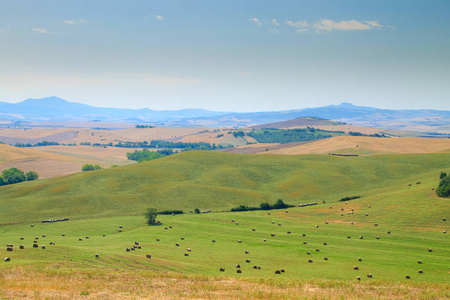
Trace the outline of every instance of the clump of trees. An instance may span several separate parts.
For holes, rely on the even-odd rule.
[[[348,197],[340,198],[342,199],[338,200],[342,202],[351,200],[361,198],[361,196],[351,196],[353,197],[346,196]]]
[[[147,210],[144,215],[147,221],[147,224],[152,225],[156,224],[156,218],[158,214],[158,212],[156,208],[147,208]]]
[[[82,171],[84,172],[89,171],[102,169],[102,167],[98,165],[86,164],[85,163],[82,167]]]
[[[247,133],[247,136],[254,138],[257,142],[262,143],[279,143],[283,144],[288,143],[297,142],[314,140],[332,137],[334,135],[341,134],[345,133],[341,131],[328,131],[310,127],[305,128],[291,129],[283,129],[269,128],[262,130],[258,130]]]
[[[282,209],[290,207],[294,207],[294,205],[289,205],[285,203],[284,203],[282,199],[278,199],[274,204],[270,204],[267,202],[260,203],[260,207],[251,207],[243,205],[240,205],[236,207],[231,209],[231,211],[243,211],[262,210]]]
[[[25,181],[37,180],[39,176],[37,172],[33,171],[30,171],[25,174],[24,172],[14,167],[7,170],[3,170],[1,175],[0,178],[0,186],[4,185],[13,184]]]
[[[450,176],[445,172],[441,172],[440,177],[441,180],[437,189],[436,188],[436,193],[438,197],[446,198],[450,198]]]
[[[148,161],[164,157],[173,153],[173,151],[165,150],[166,151],[161,150],[155,151],[150,151],[146,149],[144,149],[141,151],[136,150],[133,152],[129,152],[126,154],[128,160],[134,160],[139,162]]]

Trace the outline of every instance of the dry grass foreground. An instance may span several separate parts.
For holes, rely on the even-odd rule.
[[[26,298],[31,299],[148,299],[152,298],[163,299],[288,299],[436,299],[450,298],[449,284],[432,284],[403,282],[395,283],[382,281],[358,282],[323,280],[302,281],[277,279],[238,279],[226,277],[214,277],[187,275],[149,271],[85,270],[51,268],[39,270],[18,268],[5,270],[0,274],[0,297],[8,299]]]
[[[291,147],[288,143],[280,148],[263,152],[261,153],[290,155],[307,154],[324,154],[338,152],[361,154],[400,154],[423,153],[427,153],[450,152],[450,139],[413,138],[380,138],[366,137],[344,136],[337,136]]]

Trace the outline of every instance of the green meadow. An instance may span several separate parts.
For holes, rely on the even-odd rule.
[[[50,270],[72,270],[112,274],[116,272],[151,272],[211,278],[229,278],[260,283],[281,284],[287,280],[321,282],[355,282],[358,275],[364,283],[394,282],[400,285],[422,284],[431,285],[440,284],[433,295],[439,298],[449,297],[450,271],[450,242],[448,221],[442,221],[450,216],[450,200],[436,197],[434,189],[438,184],[440,171],[450,171],[450,154],[396,155],[361,157],[340,157],[325,155],[282,156],[266,155],[241,155],[211,152],[191,151],[144,163],[105,170],[93,171],[57,178],[0,187],[0,242],[3,256],[12,258],[10,262],[2,262],[0,269],[6,272],[20,268],[46,273]],[[274,203],[278,199],[297,206],[288,209],[267,211],[229,212],[231,208],[241,205],[257,206],[262,202]],[[158,215],[161,224],[148,227],[143,216],[147,207],[184,210],[182,215]],[[69,221],[42,224],[39,220],[68,217]],[[345,196],[361,196],[361,198],[345,202],[338,201]],[[191,213],[196,208],[212,212],[199,214]],[[6,252],[6,244],[14,244],[13,252]],[[138,241],[141,249],[127,251]],[[296,205],[317,202],[314,206],[300,207]],[[35,240],[39,248],[32,247]],[[282,268],[285,272],[274,274]],[[399,296],[407,297],[407,291]]]

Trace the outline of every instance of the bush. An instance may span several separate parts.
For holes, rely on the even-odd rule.
[[[442,179],[446,177],[447,175],[447,173],[442,171],[441,171],[440,175],[440,179]]]
[[[151,225],[156,224],[156,218],[158,214],[158,212],[156,208],[147,208],[147,210],[145,214],[144,214],[147,221],[147,224]]]
[[[83,172],[90,171],[94,170],[94,166],[90,164],[85,164],[82,166],[82,170]]]
[[[26,179],[24,172],[16,168],[11,168],[7,170],[3,170],[2,174],[3,180],[6,184],[13,184],[25,181]]]
[[[438,187],[436,191],[437,196],[439,197],[446,198],[450,198],[450,176],[445,176],[440,182]]]
[[[197,214],[200,214],[200,210],[197,208],[193,211]]]
[[[30,171],[26,173],[26,177],[27,181],[36,180],[37,180],[39,176],[37,172],[33,171]]]

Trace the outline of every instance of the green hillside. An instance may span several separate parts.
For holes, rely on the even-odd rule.
[[[434,210],[427,205],[428,199],[416,199],[417,188],[437,186],[439,171],[450,169],[450,154],[402,155],[373,156],[369,157],[340,157],[325,155],[282,156],[262,155],[245,155],[200,151],[189,151],[149,162],[116,168],[80,173],[64,177],[35,181],[0,187],[0,222],[4,224],[11,223],[36,222],[42,219],[68,217],[74,219],[136,215],[141,215],[147,207],[155,207],[159,209],[179,209],[189,212],[197,208],[204,210],[223,211],[242,204],[257,207],[262,201],[272,203],[281,198],[285,203],[296,204],[310,202],[333,203],[346,196],[376,197],[384,192],[397,193],[403,197],[409,195],[410,205],[427,207],[427,211],[418,218],[426,219],[426,215]],[[396,215],[395,210],[389,210],[385,213]]]

